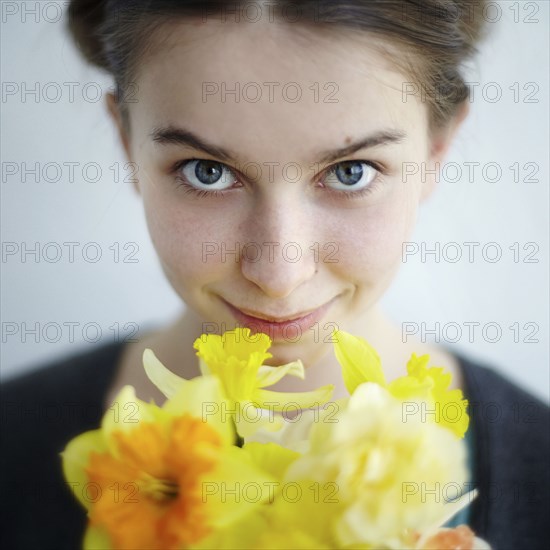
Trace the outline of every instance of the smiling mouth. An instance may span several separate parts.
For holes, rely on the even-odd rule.
[[[329,301],[315,309],[287,315],[271,315],[247,309],[241,310],[220,297],[230,312],[232,316],[241,326],[249,329],[254,333],[263,333],[268,335],[272,342],[285,343],[293,344],[300,340],[309,330],[323,319],[334,302],[338,299],[340,294]]]
[[[319,308],[315,308],[309,311],[296,314],[279,317],[276,317],[256,312],[241,308],[235,308],[240,310],[243,313],[251,317],[270,322],[279,323],[298,320],[308,315],[314,311]]]
[[[264,322],[273,323],[287,323],[300,320],[306,318],[316,312],[328,307],[335,299],[335,298],[315,308],[298,313],[281,316],[275,316],[258,312],[243,308],[237,307],[222,298],[222,299],[231,309],[247,316]]]

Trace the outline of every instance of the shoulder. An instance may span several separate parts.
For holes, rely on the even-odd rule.
[[[517,547],[546,548],[547,518],[550,513],[550,472],[547,465],[550,452],[550,409],[544,402],[496,371],[493,366],[458,355],[464,380],[464,393],[469,402],[469,411],[472,425],[474,453],[474,481],[479,491],[479,497],[474,501],[475,529],[495,547],[503,549]]]
[[[459,360],[463,376],[465,393],[469,403],[469,408],[472,421],[485,429],[486,433],[497,434],[502,431],[509,440],[512,435],[521,438],[545,440],[548,444],[549,432],[550,408],[540,399],[519,386],[497,371],[491,364],[477,362],[459,354]]]
[[[96,427],[102,416],[102,401],[116,370],[119,357],[124,347],[123,343],[98,344],[92,351],[78,353],[49,363],[30,372],[5,382],[0,386],[1,408],[1,422],[4,439],[15,444],[28,439],[31,446],[37,448],[41,445],[55,451],[64,439],[82,431]]]
[[[463,373],[467,381],[468,389],[473,393],[478,393],[482,394],[486,397],[512,396],[521,400],[535,401],[543,402],[526,390],[520,387],[506,376],[497,371],[495,365],[489,363],[485,361],[478,361],[470,357],[462,354],[457,355]]]
[[[124,343],[102,343],[90,351],[81,351],[37,367],[26,373],[15,377],[2,384],[1,388],[2,396],[29,400],[39,396],[42,401],[44,397],[53,397],[64,396],[64,391],[70,389],[81,394],[90,394],[90,390],[102,388],[114,373],[117,362],[124,347]],[[84,384],[92,384],[91,388],[87,385],[85,391]]]
[[[9,380],[1,385],[1,423],[3,450],[0,456],[1,469],[2,515],[1,536],[4,547],[19,548],[75,548],[79,546],[86,519],[85,513],[71,493],[71,489],[64,482],[59,454],[70,440],[81,432],[97,428],[103,414],[102,405],[104,396],[115,373],[119,357],[124,347],[123,343],[100,344],[92,351],[79,353],[50,363],[34,371]]]

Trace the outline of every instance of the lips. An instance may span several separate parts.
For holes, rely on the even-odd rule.
[[[284,340],[295,342],[305,333],[321,320],[336,298],[334,298],[316,309],[284,316],[273,316],[250,310],[243,310],[234,306],[227,301],[223,300],[235,319],[238,321],[241,326],[249,328],[253,333],[260,332],[267,334],[273,340]]]
[[[256,312],[242,308],[236,308],[235,306],[231,306],[248,316],[255,319],[260,320],[268,321],[274,323],[284,323],[282,322],[297,320],[306,316],[314,312],[317,308],[307,311],[296,314],[279,317],[272,316]]]

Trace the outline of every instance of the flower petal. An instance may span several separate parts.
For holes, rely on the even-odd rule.
[[[300,453],[294,451],[279,445],[271,442],[267,443],[250,442],[243,445],[243,450],[250,456],[254,463],[259,465],[270,474],[279,480],[283,479],[286,470],[290,464],[300,456]]]
[[[207,364],[223,361],[229,357],[234,357],[241,361],[258,361],[258,364],[262,364],[268,358],[272,357],[272,354],[267,351],[271,344],[271,340],[267,334],[259,333],[252,335],[250,329],[239,327],[237,329],[224,332],[223,335],[209,334],[203,334],[195,340],[193,346],[197,351],[197,355],[204,358]]]
[[[274,367],[275,366],[262,365],[259,369],[257,378],[258,382],[258,387],[262,388],[273,385],[287,375],[294,376],[304,380],[305,376],[305,369],[301,360],[297,360],[283,365]]]
[[[151,349],[146,349],[143,354],[143,363],[146,374],[154,385],[168,398],[172,397],[179,389],[181,385],[185,383],[185,379],[177,375],[165,367],[159,359],[155,355]]]
[[[373,347],[369,345],[365,339],[355,336],[340,330],[335,330],[332,336],[337,338],[334,347],[336,357],[342,368],[344,382],[350,394],[352,394],[356,387],[364,382],[373,382],[386,387],[386,380],[381,366],[381,362],[377,352]]]
[[[391,382],[388,387],[392,395],[404,401],[425,401],[436,414],[434,418],[436,422],[452,431],[459,438],[463,438],[469,424],[469,416],[467,410],[468,402],[464,397],[461,389],[449,389],[453,376],[442,367],[428,367],[429,355],[423,355],[418,357],[413,353],[407,365],[408,375],[399,378]]]
[[[60,454],[62,458],[62,466],[64,477],[73,490],[75,496],[86,509],[90,509],[90,500],[85,498],[83,489],[89,481],[84,469],[88,464],[91,451],[99,452],[103,452],[107,449],[107,445],[101,430],[91,430],[83,433],[72,439],[67,445],[63,452]]]
[[[199,357],[199,368],[202,375],[205,375],[212,374],[208,366],[202,357]]]
[[[125,431],[133,429],[141,422],[154,422],[165,421],[169,419],[166,413],[159,407],[153,403],[147,403],[137,398],[135,394],[134,386],[126,385],[120,391],[115,398],[111,406],[104,414],[101,424],[101,429],[103,430],[106,442],[115,457],[118,452],[111,436],[114,431]]]
[[[235,424],[238,434],[242,437],[246,439],[250,438],[260,430],[271,432],[280,430],[283,425],[283,417],[274,414],[273,409],[268,410],[258,407],[257,404],[250,401],[243,401],[232,404],[236,407],[236,413],[234,417]]]
[[[434,385],[432,378],[426,378],[421,381],[413,376],[403,376],[393,380],[387,387],[390,393],[395,397],[403,401],[411,400],[418,400],[431,401],[432,391]]]
[[[292,407],[303,409],[318,406],[325,403],[331,399],[335,387],[331,384],[320,387],[315,390],[303,392],[278,392],[260,389],[255,392],[255,400],[261,408],[264,406],[272,410],[289,412]]]
[[[221,382],[217,377],[210,375],[185,380],[185,384],[181,385],[177,393],[163,405],[162,410],[171,416],[181,416],[187,413],[206,422],[214,427],[223,439],[225,444],[232,444],[235,439],[235,432],[231,416],[232,411],[223,393]]]
[[[245,445],[252,442],[265,444],[270,443],[274,443],[287,449],[300,453],[304,453],[309,451],[312,441],[311,430],[315,425],[320,424],[337,422],[337,419],[333,417],[339,406],[338,402],[332,401],[327,409],[306,409],[301,411],[297,421],[285,419],[282,415],[277,415],[275,419],[281,419],[281,424],[277,430],[262,427],[256,431],[253,435],[245,439]]]
[[[83,550],[111,550],[113,547],[109,537],[107,533],[102,529],[96,526],[90,525],[87,529],[85,533],[83,544]]]
[[[436,533],[440,527],[446,523],[461,510],[467,506],[476,498],[478,493],[477,488],[464,494],[456,500],[447,503],[443,508],[443,513],[432,526],[424,530],[417,543],[417,548],[422,548],[428,539]]]
[[[208,512],[214,527],[221,527],[229,525],[250,512],[256,507],[269,500],[273,490],[274,477],[254,462],[248,453],[237,447],[231,447],[220,457],[220,461],[214,470],[204,475],[202,479],[202,500],[208,508]]]

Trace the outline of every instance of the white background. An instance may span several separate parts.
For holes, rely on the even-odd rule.
[[[120,338],[128,336],[135,325],[140,332],[174,317],[182,306],[161,273],[146,229],[140,201],[125,178],[123,154],[101,98],[94,103],[99,84],[104,93],[111,85],[109,79],[80,60],[57,14],[64,2],[2,2],[2,203],[2,336],[1,371],[3,379],[43,365],[50,359],[91,348],[99,327],[103,341],[112,341],[117,331]],[[548,110],[549,68],[549,2],[499,2],[487,17],[499,17],[468,78],[476,83],[472,112],[452,147],[438,191],[422,208],[413,240],[433,248],[435,241],[461,244],[462,259],[452,264],[457,248],[448,245],[437,264],[431,254],[423,264],[420,253],[408,257],[384,301],[393,319],[433,330],[439,321],[440,342],[488,363],[537,395],[549,398],[549,242],[549,114]],[[63,168],[58,176],[54,164],[35,182],[35,175],[8,174],[16,166],[21,171],[23,162],[32,170],[36,164],[56,163]],[[74,262],[69,261],[68,246],[62,246],[62,257],[55,262],[56,248],[44,248],[45,243],[76,242]],[[95,184],[92,165],[83,177],[83,166],[90,162],[99,164],[103,176]],[[93,264],[94,244],[86,248],[87,260],[82,257],[86,242],[100,245],[103,257]],[[40,242],[39,257],[21,254],[22,246],[33,247]],[[523,261],[534,248],[523,249],[524,243],[536,243],[535,264]],[[474,261],[470,263],[465,242],[481,243],[474,250]],[[492,262],[496,248],[483,246],[493,241],[502,249],[502,259]],[[38,89],[39,98],[22,92],[24,86]],[[456,173],[451,163],[458,163],[463,177],[453,183]],[[477,323],[472,343],[466,323]],[[466,162],[479,163],[470,179]],[[519,243],[519,262],[514,262],[513,243]],[[24,12],[23,3],[29,10],[40,4],[39,15]],[[78,162],[72,179],[66,162]],[[514,181],[513,163],[519,163],[519,182]],[[496,162],[503,176],[496,182],[494,166]],[[119,262],[115,261],[116,242],[120,248]],[[70,83],[74,83],[74,100],[69,96]],[[55,261],[47,262],[41,253],[48,253]],[[496,325],[503,333],[495,342]],[[113,166],[120,167],[118,181]],[[57,101],[56,86],[62,90]]]

